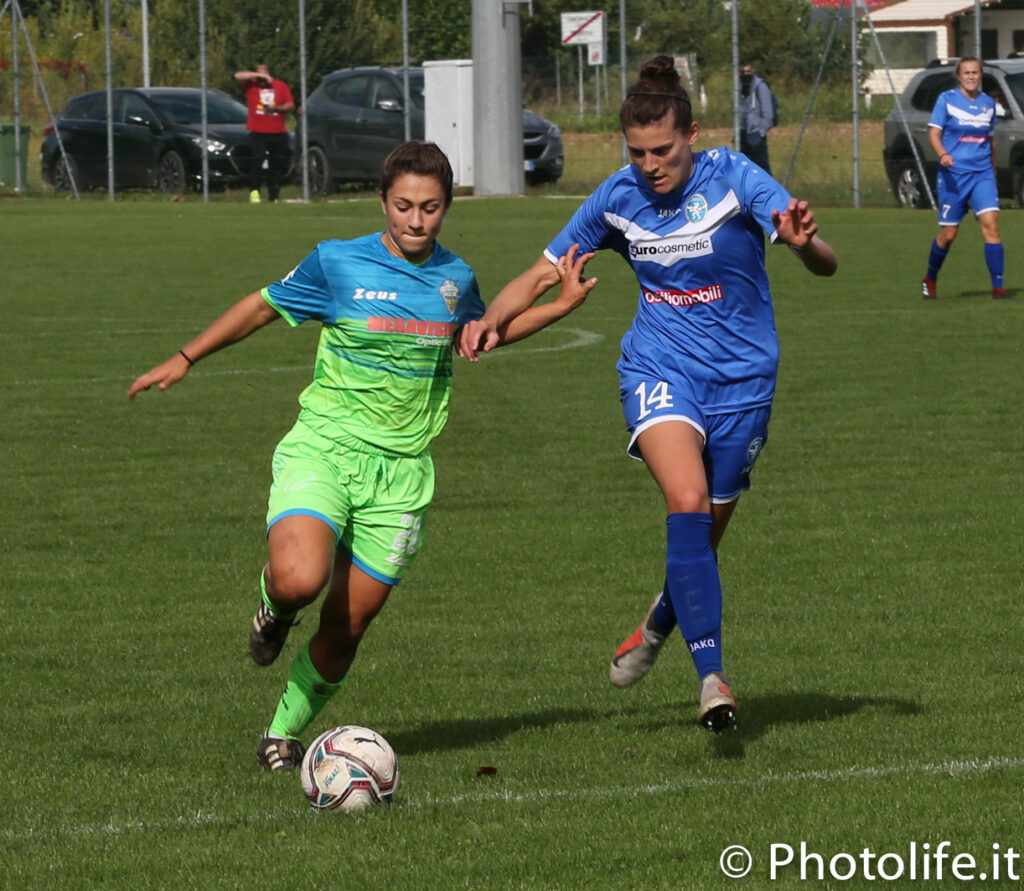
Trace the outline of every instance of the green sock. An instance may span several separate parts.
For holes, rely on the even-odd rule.
[[[267,594],[265,576],[265,569],[261,571],[260,580],[260,586],[262,601],[275,615],[282,619],[292,619],[297,613],[296,611],[286,612],[272,602]]]
[[[306,728],[342,685],[344,679],[335,683],[327,683],[311,663],[308,641],[296,655],[292,662],[287,686],[279,701],[276,712],[268,730],[268,735],[294,739],[298,739]]]

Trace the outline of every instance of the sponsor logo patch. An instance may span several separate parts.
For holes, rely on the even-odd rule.
[[[455,328],[454,323],[392,317],[371,316],[367,320],[367,330],[371,332],[381,332],[409,334],[435,338],[451,338]]]
[[[713,252],[710,236],[702,235],[695,237],[684,237],[666,238],[657,243],[631,243],[629,249],[630,257],[636,259],[653,258],[662,255],[702,256]]]
[[[664,303],[673,306],[689,306],[714,302],[723,299],[724,293],[720,284],[715,283],[701,288],[687,291],[665,290],[651,291],[644,288],[643,295],[646,302],[650,304]]]

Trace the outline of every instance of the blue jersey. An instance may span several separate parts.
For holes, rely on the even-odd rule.
[[[791,196],[774,180],[746,158],[724,147],[694,154],[694,170],[684,186],[665,195],[656,193],[632,163],[611,176],[590,196],[544,252],[553,263],[577,242],[585,252],[612,248],[631,264],[640,285],[638,308],[633,324],[621,341],[620,373],[651,373],[655,379],[683,382],[695,400],[709,413],[727,413],[769,404],[773,398],[778,359],[778,343],[764,258],[764,232],[774,238],[773,210],[784,210]]]
[[[958,87],[944,92],[937,99],[928,126],[940,129],[943,149],[953,158],[953,173],[992,171],[992,153],[991,142],[996,117],[995,102],[989,95],[980,92],[974,100],[968,97]]]
[[[475,274],[463,260],[436,244],[430,258],[418,265],[387,252],[378,233],[349,241],[325,240],[286,277],[262,290],[263,296],[292,326],[311,319],[323,323],[313,381],[300,395],[303,422],[331,440],[347,435],[398,454],[422,454],[446,422],[452,373],[452,338],[457,327],[484,314]]]

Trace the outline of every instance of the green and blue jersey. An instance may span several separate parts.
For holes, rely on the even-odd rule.
[[[482,316],[484,309],[474,272],[463,260],[435,243],[433,254],[420,265],[390,254],[377,233],[348,241],[325,240],[287,276],[262,290],[263,297],[293,327],[311,319],[322,324],[313,381],[300,395],[303,422],[327,438],[353,437],[378,448],[405,455],[421,454],[441,431],[447,419],[453,364],[452,336],[458,327]]]

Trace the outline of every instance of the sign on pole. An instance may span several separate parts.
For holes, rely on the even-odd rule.
[[[605,47],[604,43],[588,43],[588,63],[592,66],[600,66],[605,64]]]
[[[595,43],[605,43],[605,13],[598,11],[593,12],[561,13],[561,42],[563,46],[578,45],[587,45]]]

